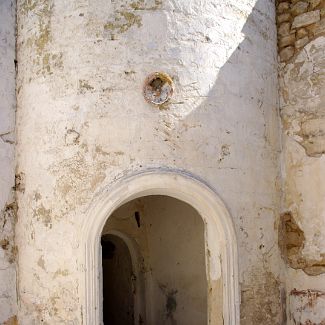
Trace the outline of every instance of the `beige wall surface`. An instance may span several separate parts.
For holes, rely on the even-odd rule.
[[[226,1],[184,1],[162,0],[130,1],[42,0],[32,1],[18,0],[18,30],[17,125],[18,145],[17,175],[20,180],[17,196],[19,206],[16,243],[19,249],[19,324],[80,324],[83,313],[81,305],[82,295],[79,275],[83,267],[78,258],[81,249],[80,232],[88,208],[102,190],[122,175],[152,168],[180,169],[196,175],[212,186],[225,203],[233,219],[238,239],[241,292],[241,324],[275,324],[281,319],[280,300],[279,256],[276,231],[279,203],[279,154],[277,100],[277,61],[274,4],[268,0]],[[144,79],[154,71],[166,72],[172,77],[175,87],[174,95],[166,106],[156,108],[144,100],[142,90]]]
[[[283,132],[282,136],[283,148],[282,152],[283,194],[282,211],[279,231],[279,242],[283,259],[286,263],[284,274],[286,280],[287,314],[287,324],[325,324],[325,184],[324,180],[325,170],[325,112],[324,108],[325,92],[325,42],[324,31],[325,21],[325,0],[314,1],[293,1],[277,2],[278,41],[280,58],[279,72],[280,108]]]

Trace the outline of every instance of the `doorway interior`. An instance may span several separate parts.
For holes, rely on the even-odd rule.
[[[206,264],[205,228],[203,220],[197,211],[190,205],[180,200],[164,195],[150,195],[135,199],[126,203],[114,211],[107,220],[102,232],[101,242],[102,248],[102,264],[103,320],[105,325],[125,325],[144,324],[167,325],[199,325],[208,324],[208,286]]]
[[[83,217],[81,237],[80,258],[84,267],[81,276],[81,283],[82,317],[84,325],[98,325],[103,324],[103,305],[101,236],[110,233],[114,233],[124,240],[130,251],[133,272],[136,276],[134,300],[134,323],[154,324],[154,313],[159,307],[166,312],[166,305],[172,312],[164,313],[170,323],[181,309],[179,290],[175,295],[168,294],[176,291],[166,290],[168,298],[176,296],[176,310],[172,299],[166,299],[166,293],[163,305],[159,303],[159,299],[155,299],[157,290],[154,280],[154,272],[157,268],[148,265],[148,256],[158,256],[149,251],[150,247],[154,247],[150,241],[144,242],[134,236],[136,227],[128,234],[122,231],[114,230],[113,217],[115,212],[126,207],[128,203],[149,196],[164,196],[174,198],[192,207],[200,217],[204,225],[204,245],[205,263],[201,263],[205,269],[208,293],[207,298],[207,324],[220,325],[240,325],[240,302],[238,272],[238,256],[236,235],[232,220],[227,208],[215,191],[203,181],[188,173],[183,171],[159,168],[145,171],[122,177],[97,194],[91,206]],[[136,218],[135,210],[130,214],[120,218],[122,223],[126,225],[131,214],[137,225],[137,219],[142,220],[141,209]],[[156,205],[150,211],[158,211]],[[139,320],[139,315],[146,318]],[[181,251],[176,249],[172,251]]]

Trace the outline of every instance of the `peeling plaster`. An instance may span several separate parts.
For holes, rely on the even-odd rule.
[[[19,205],[17,231],[20,307],[18,317],[22,325],[34,323],[53,324],[79,324],[85,311],[81,306],[84,296],[80,274],[84,268],[79,259],[84,244],[80,242],[80,230],[92,202],[122,175],[155,168],[166,168],[185,171],[197,176],[215,188],[229,208],[235,227],[238,231],[240,276],[244,290],[242,325],[250,325],[256,320],[264,324],[277,324],[282,316],[280,301],[281,280],[276,231],[271,231],[278,220],[279,149],[277,105],[276,34],[273,3],[265,0],[239,2],[231,0],[224,2],[207,1],[203,7],[200,0],[186,1],[157,0],[121,1],[42,1],[25,0],[18,3],[17,145],[16,193]],[[142,91],[145,78],[154,71],[164,71],[173,79],[175,90],[166,107],[158,109],[144,100]],[[170,312],[175,307],[169,299]]]
[[[315,26],[311,24],[308,28],[310,39],[286,64],[280,64],[279,75],[280,107],[283,130],[283,179],[284,183],[283,194],[283,211],[285,211],[281,216],[279,231],[279,244],[288,269],[286,270],[287,306],[288,324],[314,324],[319,325],[325,323],[323,298],[318,298],[317,289],[324,290],[325,276],[325,208],[324,198],[325,194],[324,180],[325,168],[325,137],[324,100],[325,96],[324,61],[324,49],[325,39],[322,33],[312,35]],[[315,304],[310,301],[314,296],[317,301]],[[324,23],[324,17],[321,15],[321,22],[316,24]],[[321,5],[321,0],[316,6]],[[302,35],[304,31],[297,35]]]
[[[301,269],[307,274],[313,276],[325,273],[325,254],[321,254],[320,259],[317,260],[313,259],[309,259],[308,256],[304,256],[303,252],[304,248],[304,244],[306,239],[303,232],[299,226],[294,219],[291,213],[287,212],[281,216],[279,231],[279,245],[281,249],[283,257],[290,267],[297,269]]]

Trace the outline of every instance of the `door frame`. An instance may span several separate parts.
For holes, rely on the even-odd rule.
[[[164,195],[173,197],[187,203],[197,210],[204,222],[205,228],[206,264],[208,287],[208,325],[239,325],[239,307],[240,303],[238,277],[238,263],[237,242],[232,219],[227,209],[213,188],[193,175],[183,171],[164,169],[153,169],[123,177],[108,186],[96,197],[85,215],[81,236],[82,243],[80,253],[80,258],[83,266],[83,271],[81,275],[81,285],[83,325],[102,325],[102,306],[100,288],[101,265],[100,244],[101,234],[106,221],[117,208],[130,201],[140,197],[151,195]]]

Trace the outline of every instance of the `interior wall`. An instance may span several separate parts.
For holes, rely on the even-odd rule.
[[[147,306],[146,315],[148,324],[166,325],[171,324],[207,324],[207,295],[208,291],[205,258],[204,224],[199,214],[189,205],[173,198],[164,196],[148,196],[129,202],[114,212],[105,225],[103,233],[115,230],[119,231],[135,239],[139,246],[144,262],[140,261],[145,279],[146,287]]]
[[[150,218],[148,221],[148,245],[150,262],[152,269],[152,276],[153,280],[152,289],[152,294],[154,298],[154,307],[153,324],[161,325],[168,324],[186,324],[190,325],[207,324],[207,295],[208,291],[206,270],[205,263],[205,249],[204,226],[203,220],[197,212],[190,206],[180,201],[167,197],[157,197],[153,196],[146,204]]]
[[[133,281],[134,277],[130,252],[125,242],[119,237],[112,235],[107,235],[102,237],[102,253],[103,305],[103,318],[104,324],[113,325],[132,325],[136,324],[134,321],[134,292]]]

